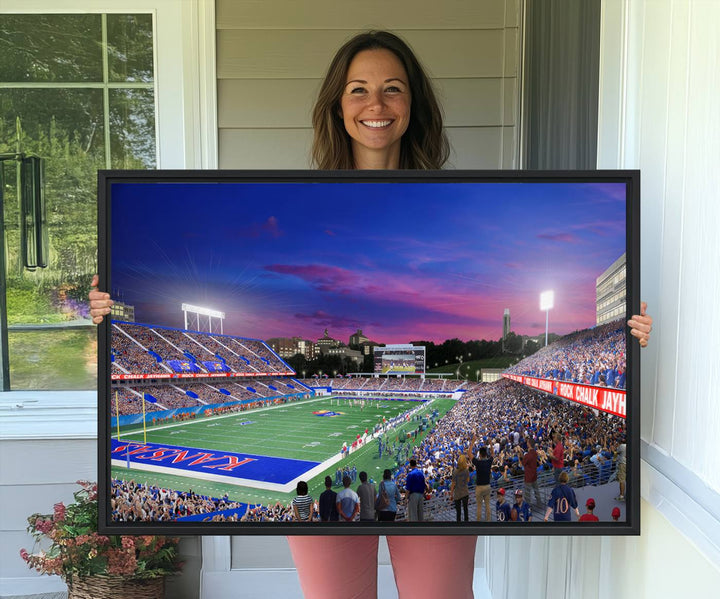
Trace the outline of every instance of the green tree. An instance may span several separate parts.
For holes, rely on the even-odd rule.
[[[512,332],[509,332],[504,341],[504,348],[507,353],[518,355],[522,350],[523,342],[522,337]]]
[[[30,272],[21,265],[19,217],[15,161],[4,161],[3,211],[9,324],[55,323],[87,316],[87,295],[92,275],[97,269],[97,170],[103,168],[151,168],[155,167],[155,137],[152,15],[47,14],[0,15],[0,81],[19,84],[0,93],[0,153],[21,153],[43,157],[45,164],[45,193],[49,247],[49,267]],[[81,388],[94,385],[94,381],[71,374],[73,364],[94,374],[94,332],[45,331],[36,333],[10,333],[11,380],[14,388]],[[107,52],[108,78],[104,81],[103,52]],[[114,83],[108,90],[106,107],[103,86]],[[107,44],[103,44],[103,26],[106,24]],[[106,109],[111,128],[106,130]],[[32,87],[38,83],[48,83],[46,87]]]

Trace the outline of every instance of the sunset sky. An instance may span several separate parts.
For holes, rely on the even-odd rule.
[[[379,343],[404,343],[411,340],[500,339],[504,309],[509,307],[513,332],[534,335],[545,331],[545,314],[539,310],[539,292],[555,289],[555,307],[550,313],[550,331],[561,334],[595,325],[595,279],[625,251],[625,185],[620,183],[226,183],[151,183],[115,183],[112,193],[112,244],[111,285],[114,297],[135,306],[137,322],[179,327],[184,325],[181,303],[191,303],[225,312],[224,333],[263,339],[296,336],[316,340],[327,327],[331,336],[345,342],[358,329]]]

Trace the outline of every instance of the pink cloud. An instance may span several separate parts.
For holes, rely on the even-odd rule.
[[[321,291],[328,291],[346,293],[357,286],[358,276],[354,273],[348,270],[337,267],[324,265],[292,265],[275,264],[264,267],[267,271],[294,276],[310,284],[317,289]]]
[[[458,278],[456,284],[449,286],[447,278],[435,278],[431,275],[402,274],[379,271],[357,272],[333,266],[319,264],[303,265],[274,264],[265,267],[267,271],[296,277],[306,282],[318,291],[344,295],[350,294],[382,304],[393,305],[406,305],[409,309],[418,308],[431,315],[428,328],[413,324],[412,330],[430,332],[432,325],[447,330],[466,331],[466,335],[481,338],[484,331],[489,332],[487,324],[478,322],[478,317],[484,317],[501,327],[503,308],[510,307],[515,318],[513,325],[522,329],[527,326],[527,316],[531,313],[534,321],[537,301],[533,285],[529,285],[527,281],[518,282],[514,287],[514,291],[510,297],[498,287],[479,284],[476,280]],[[298,314],[294,317],[319,326],[337,328],[366,327],[368,323],[320,312]],[[524,297],[527,289],[533,289],[527,302]],[[583,302],[570,302],[573,311]],[[401,326],[407,332],[410,323],[404,321]],[[579,290],[573,289],[568,295],[582,294]],[[386,322],[384,335],[391,334]],[[532,309],[526,312],[525,305],[532,305]],[[519,312],[519,304],[524,307]],[[464,320],[467,324],[458,324]]]
[[[315,326],[326,328],[339,329],[354,329],[361,328],[363,323],[357,319],[340,316],[332,315],[319,309],[313,313],[309,314],[296,313],[294,317],[299,320],[310,323]]]
[[[541,239],[552,241],[557,241],[569,243],[577,243],[578,241],[577,237],[571,234],[567,233],[550,233],[546,234],[538,234],[537,237]]]
[[[261,223],[256,222],[240,229],[243,236],[254,238],[258,238],[264,236],[275,238],[283,237],[284,233],[279,225],[278,219],[274,216],[270,216],[267,220]]]
[[[278,225],[277,217],[271,215],[261,227],[262,231],[266,233],[275,238],[282,236],[283,234]]]

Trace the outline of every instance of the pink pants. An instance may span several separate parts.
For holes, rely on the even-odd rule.
[[[473,599],[472,587],[474,570],[474,559],[477,536],[388,536],[387,538],[399,599],[417,598],[436,599]],[[356,599],[375,599],[377,595],[377,572],[378,536],[289,536],[288,540],[305,599],[319,599],[344,597]]]

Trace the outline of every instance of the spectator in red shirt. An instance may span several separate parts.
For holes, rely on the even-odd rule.
[[[562,444],[560,433],[554,433],[553,440],[555,444],[553,448],[553,453],[551,461],[553,468],[554,481],[556,486],[559,484],[559,476],[563,470],[564,462],[564,448]]]
[[[593,512],[596,506],[594,498],[588,498],[586,502],[586,513],[579,517],[579,521],[584,522],[599,522],[599,517],[595,516]]]
[[[538,507],[543,505],[540,495],[537,479],[538,457],[533,438],[527,438],[528,451],[524,455],[522,461],[524,472],[524,495],[529,503],[530,501],[530,489],[534,490],[535,503]]]

